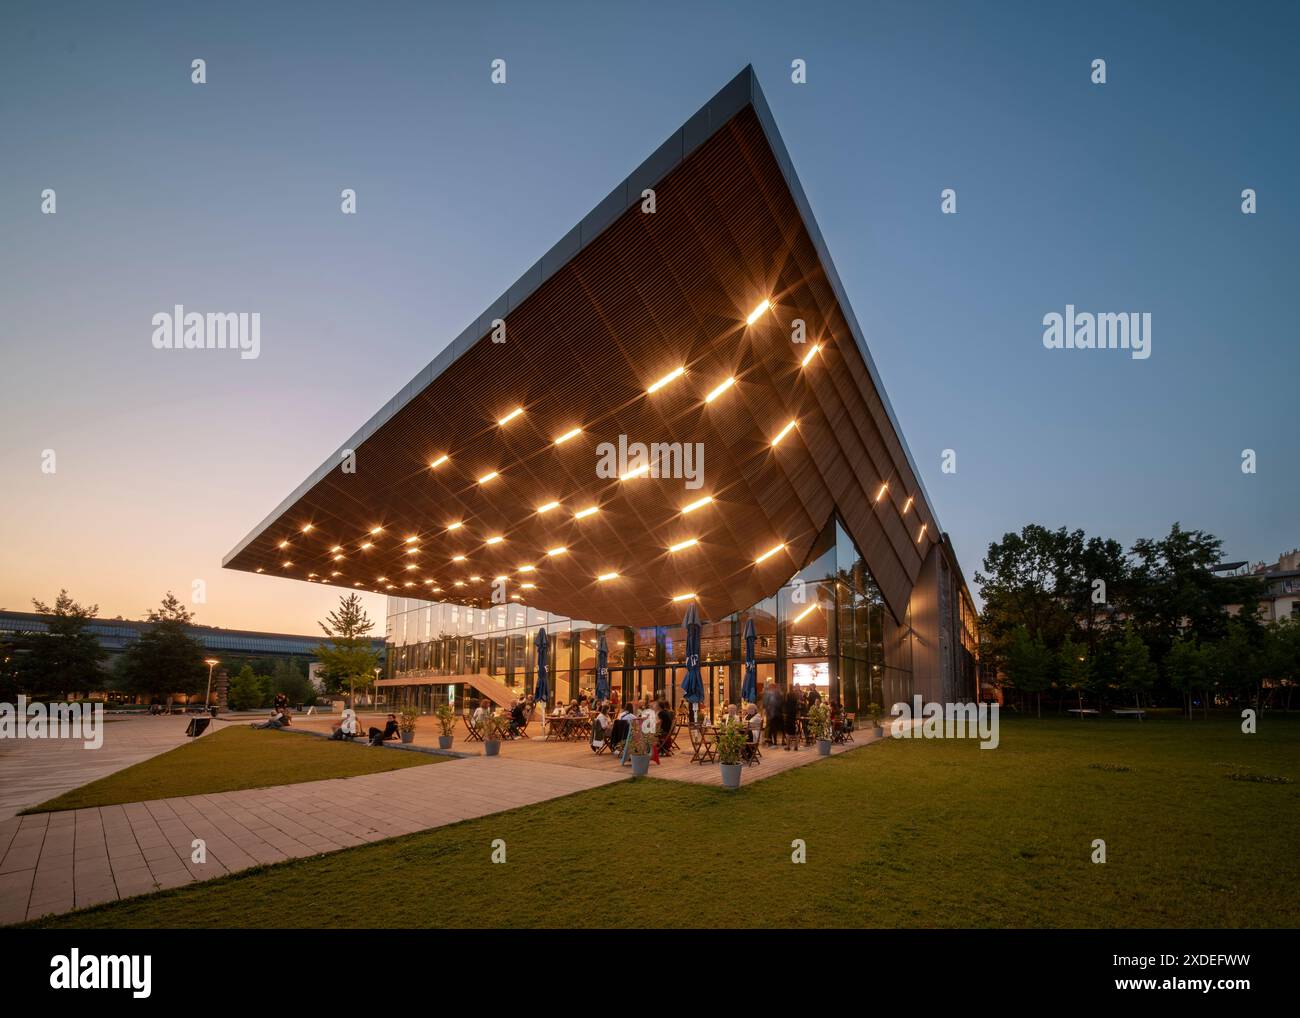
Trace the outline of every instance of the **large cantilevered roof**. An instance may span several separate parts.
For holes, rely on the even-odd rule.
[[[223,566],[380,593],[485,606],[497,592],[548,611],[609,624],[646,625],[677,621],[693,597],[705,618],[718,618],[768,597],[802,564],[819,532],[837,512],[899,619],[925,556],[942,536],[862,336],[753,72],[746,67],[225,556]],[[636,442],[661,454],[657,467],[626,478],[601,476],[602,448],[631,446],[623,472],[637,472]],[[699,487],[659,467],[696,465],[682,455],[702,456]],[[653,189],[654,211],[645,211],[645,189]],[[805,343],[792,340],[801,319]]]

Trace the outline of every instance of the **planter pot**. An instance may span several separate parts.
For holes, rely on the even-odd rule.
[[[415,731],[402,731],[400,734],[401,742],[404,744],[409,744],[413,742]]]
[[[449,735],[440,735],[438,738],[438,745],[441,750],[450,750],[452,746],[454,737]]]
[[[884,728],[878,724],[873,727],[873,736],[877,738],[883,738],[885,734]]]
[[[817,743],[818,747],[818,751],[821,756],[829,756],[831,752],[832,744],[831,740],[823,739],[819,739]]]
[[[722,763],[720,766],[723,786],[727,788],[737,788],[740,786],[743,764],[738,763],[734,764]]]
[[[495,756],[499,755],[500,745],[500,740],[485,740],[484,747],[486,756]]]
[[[647,775],[649,770],[650,758],[650,754],[639,755],[635,754],[631,754],[632,774],[635,777],[643,777]]]

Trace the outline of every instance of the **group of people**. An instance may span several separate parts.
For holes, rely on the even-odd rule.
[[[794,684],[787,690],[783,692],[774,681],[768,680],[760,698],[767,724],[766,745],[775,747],[779,740],[785,750],[798,749],[802,726],[804,737],[807,735],[806,720],[811,710],[821,703],[822,697],[816,686]],[[830,701],[830,719],[833,730],[844,726],[845,720],[842,708],[838,701]]]
[[[251,727],[258,729],[269,729],[278,730],[290,726],[291,722],[291,715],[287,695],[281,692],[276,694],[274,698],[272,715],[267,721],[259,723],[252,723]]]
[[[360,723],[353,708],[346,708],[342,713],[339,723],[333,727],[330,739],[338,741],[349,741],[360,734]],[[398,738],[399,730],[397,714],[389,713],[385,725],[382,729],[374,726],[369,727],[367,734],[367,745],[373,747]]]

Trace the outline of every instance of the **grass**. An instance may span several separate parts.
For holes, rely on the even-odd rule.
[[[34,813],[73,809],[352,776],[434,763],[453,759],[424,753],[368,749],[362,744],[350,744],[239,725],[226,728],[72,790],[23,812]]]
[[[781,774],[735,792],[654,780],[631,781],[448,827],[39,921],[43,927],[600,927],[621,925],[723,928],[736,926],[997,927],[1291,927],[1300,908],[1300,786],[1228,780],[1241,772],[1293,777],[1300,773],[1300,723],[1276,718],[1249,737],[1227,722],[1092,722],[1014,719],[1003,722],[1000,749],[982,752],[973,742],[891,741]],[[492,840],[506,841],[507,864],[491,863]],[[1107,863],[1091,863],[1094,838],[1106,841]],[[793,839],[806,842],[806,864],[791,863]],[[384,902],[383,909],[357,909],[357,901]]]

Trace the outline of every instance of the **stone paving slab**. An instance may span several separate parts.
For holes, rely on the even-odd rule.
[[[620,768],[602,771],[524,759],[473,757],[441,764],[354,777],[0,819],[0,925],[222,876],[255,865],[314,855],[492,814],[620,781],[629,775]],[[206,840],[206,863],[192,862],[192,843],[197,837]]]

